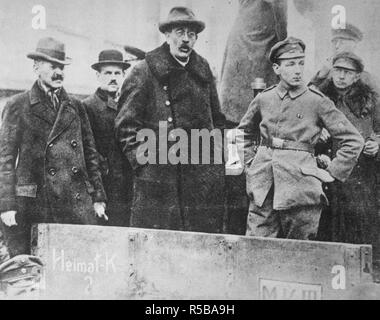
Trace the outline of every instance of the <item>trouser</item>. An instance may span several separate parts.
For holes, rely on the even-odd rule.
[[[273,187],[267,197],[262,207],[259,207],[251,201],[248,214],[246,235],[249,236],[260,237],[279,238],[305,240],[316,240],[321,213],[322,209],[322,205],[305,206],[301,206],[285,210],[273,210]]]

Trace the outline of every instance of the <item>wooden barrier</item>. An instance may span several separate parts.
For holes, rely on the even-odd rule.
[[[33,227],[32,236],[33,254],[39,256],[45,263],[42,297],[48,299],[302,299],[310,300],[327,299],[340,299],[345,296],[358,285],[372,282],[371,274],[372,254],[370,246],[246,237],[236,236],[111,227],[59,225],[38,225]]]

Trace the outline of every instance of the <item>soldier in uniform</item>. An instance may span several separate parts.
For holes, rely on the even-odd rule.
[[[358,45],[363,39],[364,36],[361,30],[352,24],[346,23],[346,28],[342,29],[332,29],[331,32],[332,35],[331,40],[333,51],[333,55],[327,59],[321,68],[317,73],[312,79],[309,83],[317,87],[325,86],[329,83],[332,77],[332,72],[333,68],[332,63],[333,57],[337,54],[343,52],[355,52]],[[363,71],[361,75],[361,81],[368,86],[374,91],[380,94],[380,91],[375,79],[369,72]]]
[[[69,64],[70,60],[66,57],[64,44],[52,38],[43,38],[38,42],[36,51],[26,55],[34,61],[34,70],[38,77],[31,90],[12,97],[4,108],[0,133],[0,202],[1,224],[8,248],[12,256],[29,252],[30,223],[93,224],[97,224],[99,218],[104,218],[106,197],[102,182],[94,139],[85,109],[80,101],[68,95],[63,87],[64,73],[64,66]]]
[[[124,77],[125,70],[131,65],[123,60],[123,54],[116,50],[105,50],[99,53],[99,61],[91,66],[96,72],[97,78],[100,85],[96,92],[84,100],[83,103],[87,111],[94,136],[97,150],[99,154],[100,164],[104,186],[108,200],[107,207],[108,225],[125,227],[129,226],[131,196],[132,192],[132,171],[128,161],[122,153],[115,138],[114,129],[114,122],[118,112],[118,108],[117,104],[119,96],[119,90],[122,84]]]
[[[270,52],[270,58],[275,72],[281,79],[278,85],[272,86],[256,97],[250,105],[239,126],[245,138],[243,143],[246,163],[247,191],[250,198],[250,204],[247,225],[247,236],[278,237],[307,240],[316,238],[322,206],[325,198],[322,188],[322,182],[345,181],[349,176],[364,145],[363,139],[355,128],[330,100],[318,91],[308,88],[303,81],[303,74],[305,58],[305,45],[302,40],[290,37],[276,44]],[[340,146],[336,157],[325,170],[318,168],[314,153],[314,147],[320,136],[322,127],[326,127]],[[261,144],[255,155],[252,147],[257,135],[261,135]]]

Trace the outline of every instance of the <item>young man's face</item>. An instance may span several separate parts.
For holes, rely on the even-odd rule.
[[[358,72],[338,67],[333,67],[332,72],[332,77],[334,85],[337,89],[344,90],[348,88],[360,79],[360,75]]]
[[[304,70],[305,58],[295,58],[291,59],[281,60],[273,65],[274,72],[275,72],[288,87],[297,87],[301,85],[303,80]]]
[[[185,26],[176,27],[169,31],[165,33],[167,42],[169,45],[171,54],[181,61],[187,61],[190,55],[197,40],[197,34],[194,28],[192,28]]]
[[[354,52],[357,46],[357,42],[353,40],[345,39],[341,38],[337,38],[332,40],[333,51],[335,55],[336,54],[347,51],[352,52]]]
[[[42,82],[45,85],[49,88],[56,89],[63,87],[64,73],[64,65],[40,60],[42,61],[35,61],[34,65],[34,69],[39,78]]]
[[[113,93],[117,92],[122,84],[124,76],[124,72],[122,68],[120,66],[114,65],[107,65],[102,67],[101,67],[99,71],[97,73],[97,78],[101,89],[108,92]]]

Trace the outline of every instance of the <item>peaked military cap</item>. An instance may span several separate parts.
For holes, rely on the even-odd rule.
[[[9,298],[15,298],[30,297],[39,294],[39,285],[41,278],[43,266],[42,262],[38,257],[27,255],[20,255],[8,260],[0,265],[0,290],[2,294]]]
[[[364,64],[361,58],[355,54],[351,52],[343,52],[336,54],[333,58],[333,67],[338,68],[359,72],[359,73],[363,72],[364,68]]]
[[[338,39],[342,39],[351,40],[359,42],[363,40],[363,34],[361,30],[355,26],[351,24],[346,24],[346,27],[341,29],[332,29],[332,40]]]
[[[279,59],[287,59],[300,58],[305,57],[305,52],[306,46],[302,40],[293,37],[289,37],[275,44],[272,48],[269,55],[269,59],[273,64]]]

